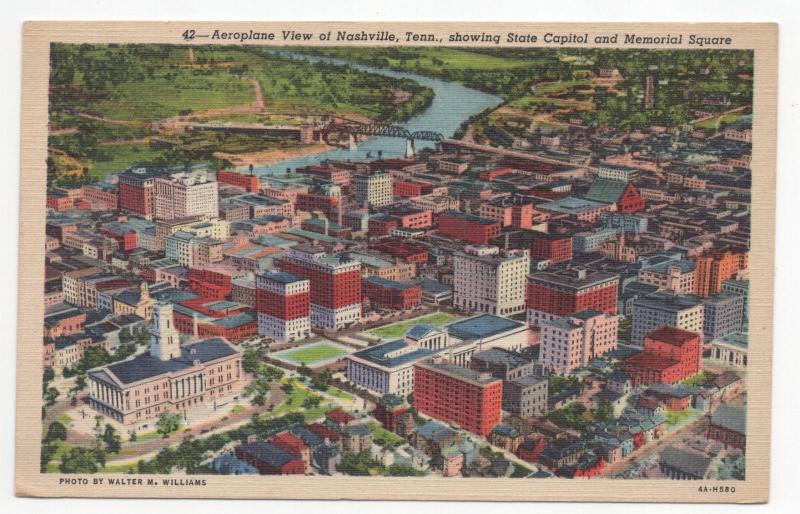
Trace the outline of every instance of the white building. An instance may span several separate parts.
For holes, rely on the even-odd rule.
[[[392,203],[393,199],[393,183],[391,174],[381,172],[355,175],[354,180],[356,195],[356,201],[359,206],[383,206]]]
[[[218,200],[218,182],[209,180],[207,171],[177,173],[166,177],[160,177],[155,179],[154,193],[155,215],[157,219],[167,220],[185,218],[198,215],[212,217],[217,217],[219,213]]]
[[[643,283],[653,285],[676,294],[693,294],[695,286],[695,267],[693,261],[681,260],[669,261],[652,266],[643,267],[638,273],[637,280]]]
[[[458,252],[454,254],[453,304],[455,308],[504,316],[511,316],[525,311],[526,277],[529,271],[530,259],[528,250],[512,251],[502,254],[496,246],[467,246],[464,252]]]
[[[643,346],[645,334],[664,326],[670,326],[697,333],[703,338],[704,322],[704,306],[701,299],[688,296],[677,296],[666,293],[658,293],[638,298],[633,301],[632,308],[633,321],[632,325],[631,344]]]
[[[402,339],[381,344],[347,355],[347,378],[356,385],[367,388],[378,394],[393,394],[405,396],[413,392],[414,364],[435,355],[441,355],[459,366],[468,367],[473,354],[493,348],[500,348],[513,351],[519,351],[528,345],[529,330],[524,323],[497,316],[485,314],[454,322],[439,328],[424,324],[414,325]]]
[[[565,374],[577,368],[584,367],[593,359],[615,349],[617,345],[618,335],[618,316],[589,309],[550,321],[546,322],[542,326],[540,353],[539,360],[544,368],[559,374]]]
[[[614,166],[600,163],[597,168],[598,178],[603,178],[628,182],[635,179],[638,175],[638,170],[634,168],[623,166]]]

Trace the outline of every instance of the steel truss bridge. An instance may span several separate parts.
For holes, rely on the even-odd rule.
[[[354,134],[373,136],[396,137],[417,140],[440,142],[446,138],[440,133],[429,131],[418,131],[412,132],[399,126],[383,124],[369,124],[350,128],[349,131]]]

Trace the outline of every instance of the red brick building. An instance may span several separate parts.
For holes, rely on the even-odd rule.
[[[259,191],[260,185],[260,180],[258,176],[245,174],[231,171],[221,170],[217,172],[216,177],[218,182],[235,186],[244,189],[249,192],[256,193]]]
[[[700,334],[668,326],[664,326],[647,334],[644,339],[644,348],[642,352],[628,358],[623,365],[623,369],[630,377],[634,387],[644,384],[652,384],[656,383],[675,384],[698,372],[701,355]]]
[[[491,182],[496,178],[509,174],[513,174],[513,169],[509,168],[501,168],[483,172],[479,173],[479,179],[483,181]]]
[[[118,202],[119,196],[117,187],[111,184],[105,183],[86,184],[83,188],[82,193],[84,199],[89,201],[93,205],[104,204],[107,210],[114,210],[118,208]]]
[[[705,436],[710,439],[716,440],[724,444],[726,448],[731,447],[738,448],[742,450],[746,450],[746,412],[744,408],[722,404],[712,413],[710,422]]]
[[[305,168],[300,168],[296,171],[299,173],[306,174],[317,177],[337,185],[344,186],[350,185],[352,181],[352,173],[348,170],[332,166],[310,166]]]
[[[617,299],[619,276],[613,273],[601,272],[591,272],[584,268],[576,267],[562,272],[545,272],[535,273],[529,276],[527,294],[528,323],[534,325],[576,312],[591,309],[610,314],[617,314]]]
[[[99,232],[103,235],[117,241],[119,249],[126,252],[132,250],[137,247],[137,233],[132,227],[117,223],[109,223],[101,226]]]
[[[340,198],[337,196],[329,195],[319,192],[301,192],[296,195],[295,210],[300,210],[308,212],[320,211],[324,213],[327,218],[339,223],[341,222],[340,215]]]
[[[410,198],[430,194],[433,190],[433,185],[427,182],[397,179],[393,183],[393,195],[397,197],[401,197]]]
[[[639,211],[645,208],[645,200],[640,194],[637,188],[631,184],[628,184],[624,191],[617,201],[618,212],[632,213]]]
[[[445,421],[458,424],[461,428],[486,437],[501,420],[502,394],[503,385],[501,380],[494,377],[487,373],[480,373],[470,369],[461,367],[444,360],[431,360],[414,364],[414,408],[421,413]]]
[[[194,292],[203,297],[221,300],[229,296],[232,290],[232,279],[246,275],[246,272],[224,266],[212,266],[214,265],[203,268],[189,268],[187,276],[189,283],[189,289]]]
[[[389,254],[395,257],[401,258],[409,262],[419,264],[425,264],[428,260],[428,250],[425,246],[408,242],[396,240],[378,242],[370,247],[381,252]]]
[[[399,221],[385,213],[379,213],[370,217],[368,223],[368,233],[369,237],[377,238],[387,236],[392,229],[399,227]]]
[[[388,214],[397,221],[400,227],[405,228],[414,228],[419,229],[431,227],[433,219],[431,211],[411,208],[405,208],[403,209],[394,209],[389,211]]]
[[[288,453],[274,444],[260,441],[255,441],[246,443],[236,447],[235,452],[236,457],[256,468],[261,475],[284,475],[305,474],[305,464],[302,459]]]
[[[298,437],[289,432],[282,432],[268,439],[269,443],[273,444],[285,452],[302,460],[305,465],[305,474],[311,475],[312,471],[312,459],[310,447]]]
[[[271,272],[256,276],[256,308],[258,315],[259,333],[280,341],[288,341],[305,337],[310,333],[310,280],[285,272]]]
[[[448,210],[443,212],[438,216],[437,221],[440,235],[450,237],[473,244],[487,245],[491,239],[495,238],[500,232],[500,223],[493,219],[477,216],[459,211]]]
[[[585,196],[587,199],[599,202],[615,204],[619,212],[633,213],[645,208],[645,201],[635,186],[627,182],[603,178],[600,178],[595,181]]]
[[[130,211],[140,215],[147,219],[152,219],[154,215],[154,193],[155,179],[163,175],[159,170],[150,170],[143,168],[138,168],[118,175],[119,198],[119,208]]]
[[[346,254],[330,255],[316,247],[305,245],[298,245],[276,261],[278,267],[283,271],[308,279],[310,283],[310,295],[311,325],[322,328],[339,329],[361,321],[361,263],[352,259]]]
[[[364,301],[368,300],[373,307],[378,307],[399,310],[413,309],[421,303],[422,291],[419,285],[403,283],[385,279],[377,276],[370,276],[362,279],[362,297]]]
[[[573,256],[572,236],[567,234],[555,234],[539,232],[532,232],[531,251],[531,260],[548,260],[553,264],[571,260]]]

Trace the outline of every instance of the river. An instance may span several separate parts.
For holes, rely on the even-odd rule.
[[[430,88],[434,91],[434,97],[429,108],[404,122],[395,124],[405,128],[412,132],[424,130],[440,133],[448,139],[468,118],[503,102],[500,97],[465,87],[457,83],[405,72],[401,72],[352,63],[343,60],[318,56],[303,55],[280,51],[281,55],[286,55],[315,62],[322,61],[350,66],[356,69],[383,75],[388,77],[410,79]],[[259,175],[267,175],[285,172],[288,167],[292,169],[317,164],[327,159],[346,160],[366,160],[369,152],[372,159],[378,159],[377,152],[382,151],[382,158],[404,157],[406,148],[406,140],[402,138],[377,136],[360,142],[354,150],[343,149],[339,148],[315,154],[310,154],[269,165],[255,167],[254,172]],[[415,141],[416,150],[434,147],[436,143],[429,141]]]

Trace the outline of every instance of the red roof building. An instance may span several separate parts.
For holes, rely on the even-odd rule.
[[[562,272],[544,272],[531,274],[528,281],[527,296],[528,323],[534,325],[573,313],[591,309],[610,314],[617,314],[617,295],[619,276],[613,273],[601,272],[590,272],[586,269],[576,267]]]
[[[627,359],[623,365],[623,369],[630,377],[634,387],[644,384],[662,383],[669,384],[675,384],[698,372],[701,354],[700,336],[696,333],[668,326],[664,326],[651,332],[645,336],[643,351]]]
[[[480,373],[472,369],[464,368],[443,360],[439,361],[432,360],[418,363],[414,365],[414,407],[421,413],[443,421],[458,424],[461,428],[486,437],[501,420],[502,395],[503,385],[502,380],[496,378],[487,373]]]
[[[443,211],[438,217],[437,221],[439,229],[438,234],[474,244],[486,245],[500,233],[500,223],[493,219],[477,216],[463,212],[462,211]]]
[[[325,414],[326,421],[335,426],[340,427],[348,425],[357,419],[356,418],[342,409],[340,408],[336,408],[329,411]]]
[[[567,234],[553,234],[533,231],[531,245],[531,259],[548,260],[553,264],[571,260],[573,256],[572,236]]]
[[[311,450],[309,446],[299,438],[289,432],[282,432],[268,439],[267,441],[281,449],[287,453],[301,459],[305,465],[305,474],[312,474],[312,461]]]
[[[362,297],[364,300],[369,299],[370,305],[395,310],[404,310],[416,308],[421,302],[422,292],[419,285],[404,283],[386,279],[376,276],[370,276],[362,279]]]

